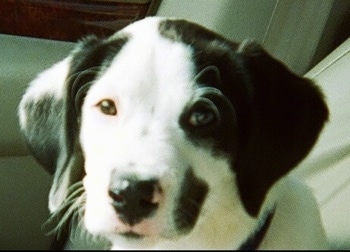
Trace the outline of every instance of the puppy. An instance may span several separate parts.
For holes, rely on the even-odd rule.
[[[108,240],[112,249],[304,249],[326,248],[327,244],[316,201],[308,188],[295,178],[286,175],[310,152],[329,115],[321,92],[310,80],[297,76],[253,42],[235,43],[201,26],[184,20],[154,17],[133,23],[104,41],[90,36],[80,42],[68,57],[42,73],[30,85],[19,104],[19,116],[21,128],[30,149],[40,164],[55,175],[49,197],[49,209],[53,215],[62,218],[60,223],[71,222],[71,216],[78,216],[90,235]]]

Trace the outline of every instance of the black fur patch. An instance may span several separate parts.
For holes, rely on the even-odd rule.
[[[200,213],[201,207],[205,200],[206,196],[208,192],[208,186],[204,182],[200,180],[196,177],[191,169],[189,169],[186,174],[182,186],[181,194],[174,213],[175,223],[177,230],[184,232],[189,232],[194,226],[197,220]]]
[[[104,69],[107,69],[113,59],[128,40],[128,37],[122,37],[109,41],[99,40],[95,37],[87,37],[82,43],[81,48],[73,57],[67,81],[66,106],[66,135],[68,146],[68,152],[74,148],[74,142],[79,135],[79,121],[82,105],[86,94],[92,84],[95,80],[97,76],[101,74]]]
[[[206,74],[200,77],[197,82],[202,86],[210,86],[220,89],[225,96],[230,100],[236,115],[236,128],[231,127],[235,124],[229,122],[230,115],[222,115],[227,121],[206,135],[197,134],[184,127],[191,139],[195,139],[194,143],[198,143],[202,138],[204,143],[209,140],[214,143],[215,152],[223,152],[232,158],[232,169],[236,174],[239,192],[243,203],[248,213],[254,216],[257,215],[267,192],[274,183],[299,163],[309,152],[315,143],[324,124],[328,117],[328,111],[321,92],[311,81],[296,75],[289,71],[287,67],[264,51],[257,43],[245,43],[242,47],[205,28],[183,20],[167,20],[160,23],[159,30],[162,36],[171,40],[183,43],[191,48],[193,52],[193,60],[196,67],[194,77],[204,69],[210,67],[218,69],[220,81],[216,81],[212,74]],[[225,106],[220,108],[225,110]],[[182,120],[180,124],[184,125]]]
[[[180,117],[179,122],[180,126],[186,133],[188,138],[191,139],[194,144],[198,146],[204,146],[211,149],[213,154],[219,156],[226,153],[230,153],[233,161],[235,156],[233,154],[237,152],[237,127],[236,114],[232,106],[229,101],[218,95],[214,93],[209,93],[203,96],[213,102],[220,113],[219,118],[217,118],[217,122],[213,125],[206,126],[202,127],[194,127],[189,123],[190,117],[196,104],[190,104],[184,111]]]

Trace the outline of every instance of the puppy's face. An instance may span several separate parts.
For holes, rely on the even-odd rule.
[[[34,155],[43,166],[55,173],[50,195],[50,211],[58,215],[69,207],[68,215],[84,201],[84,223],[89,233],[108,238],[114,247],[141,248],[155,246],[166,248],[238,248],[261,224],[262,217],[271,206],[262,208],[266,196],[271,187],[306,156],[314,144],[328,116],[328,112],[321,93],[313,83],[292,73],[255,43],[236,44],[200,26],[183,20],[156,18],[148,18],[130,25],[104,41],[90,37],[81,42],[67,58],[43,73],[32,83],[22,99],[19,109],[21,128]],[[75,186],[83,183],[83,196],[76,198],[80,191],[74,191]]]
[[[97,78],[85,96],[81,112],[80,141],[85,159],[85,170],[84,185],[86,192],[85,224],[90,233],[107,236],[115,243],[132,243],[132,245],[150,245],[160,240],[177,239],[197,229],[203,229],[202,225],[226,229],[222,214],[236,216],[227,223],[241,222],[241,226],[247,225],[250,219],[239,200],[233,167],[237,145],[237,125],[235,111],[230,101],[216,86],[222,85],[219,70],[215,67],[210,65],[199,68],[193,60],[195,52],[190,46],[168,38],[161,34],[159,28],[160,23],[155,19],[126,28],[119,36],[126,37],[127,41],[111,61],[108,67]],[[237,225],[234,229],[243,229]]]

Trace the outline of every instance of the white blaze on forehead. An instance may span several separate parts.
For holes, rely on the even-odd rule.
[[[121,102],[120,106],[127,106],[130,102],[135,109],[139,106],[150,106],[158,111],[162,109],[179,110],[178,106],[182,108],[184,103],[188,101],[192,91],[193,69],[193,63],[191,59],[191,49],[185,45],[180,43],[176,43],[160,36],[158,29],[159,18],[150,18],[145,22],[139,22],[132,25],[121,31],[121,33],[126,33],[129,38],[127,42],[116,56],[107,70],[104,74],[97,82],[92,89],[96,92],[101,92],[101,95],[110,95],[116,98],[117,102]],[[169,110],[166,114],[172,114]],[[123,112],[122,107],[120,107],[121,112]]]
[[[131,97],[136,99],[131,102],[148,100],[148,102],[155,103],[159,101],[160,105],[156,105],[159,109],[163,106],[168,107],[164,102],[174,102],[174,106],[187,101],[188,97],[186,96],[192,87],[191,83],[193,76],[193,63],[191,59],[191,49],[183,44],[174,42],[162,37],[159,33],[158,28],[160,19],[156,18],[151,18],[143,20],[147,22],[138,22],[126,28],[122,32],[127,34],[130,38],[127,44],[124,46],[115,59],[109,72],[113,72],[112,77],[116,81],[113,85],[117,86],[118,92],[126,92],[124,98]],[[106,73],[106,78],[108,77],[108,73]]]

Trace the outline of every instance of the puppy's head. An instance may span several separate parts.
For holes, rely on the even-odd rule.
[[[30,146],[40,162],[47,166],[56,166],[55,177],[50,196],[52,212],[56,211],[69,195],[69,188],[74,182],[83,181],[84,195],[84,222],[87,229],[93,234],[107,237],[115,245],[145,246],[175,240],[192,239],[192,245],[222,243],[230,246],[239,245],[254,227],[266,195],[271,186],[305,157],[314,144],[327,117],[327,109],[320,92],[311,82],[292,73],[282,64],[274,59],[255,43],[236,44],[200,26],[183,20],[155,18],[149,18],[130,25],[104,41],[91,37],[81,42],[60,68],[65,72],[59,91],[47,91],[43,96],[51,92],[55,97],[41,104],[51,104],[51,119],[41,122],[42,135],[54,134],[53,126],[60,128],[55,139],[42,140],[41,146],[48,144],[53,154],[50,158],[43,148],[38,151],[36,137],[28,137],[38,127],[35,122],[29,123],[22,119],[22,125]],[[26,101],[22,101],[22,111],[38,103]],[[54,108],[59,103],[65,110],[58,112]],[[41,77],[48,79],[52,77],[52,71]],[[220,239],[211,240],[214,231]]]

